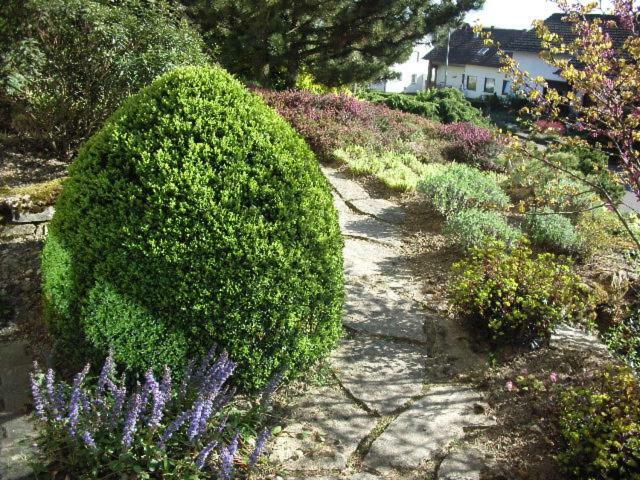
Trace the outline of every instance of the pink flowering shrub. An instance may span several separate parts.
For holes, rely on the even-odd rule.
[[[445,149],[445,155],[452,160],[470,164],[482,168],[490,170],[498,170],[498,167],[494,161],[495,157],[500,153],[501,147],[499,143],[492,132],[486,128],[466,122],[443,125],[439,125],[438,129],[443,136],[452,142]]]
[[[354,146],[363,147],[375,154],[390,152],[401,154],[409,153],[424,161],[439,161],[443,159],[439,155],[444,143],[436,123],[416,115],[393,110],[383,105],[378,105],[343,94],[328,94],[320,95],[302,91],[274,91],[262,89],[256,89],[263,99],[290,123],[307,141],[316,153],[325,160],[330,160],[337,149]]]
[[[546,133],[554,133],[559,135],[563,135],[567,132],[565,126],[561,121],[542,120],[538,120],[534,123],[536,130]]]

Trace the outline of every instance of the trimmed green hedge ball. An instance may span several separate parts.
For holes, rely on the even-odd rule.
[[[274,373],[287,369],[293,375],[328,353],[340,335],[343,300],[343,244],[329,186],[308,146],[283,119],[220,67],[189,67],[172,70],[129,99],[84,146],[70,169],[70,176],[60,197],[43,254],[43,286],[47,316],[63,354],[79,360],[114,349],[117,361],[134,373],[168,364],[180,366],[218,344],[239,364],[238,379],[244,387],[261,387]]]

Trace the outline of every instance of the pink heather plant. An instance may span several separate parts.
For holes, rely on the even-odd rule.
[[[398,153],[410,153],[421,159],[433,160],[433,153],[439,148],[426,148],[427,143],[440,140],[441,135],[435,123],[419,116],[394,110],[382,105],[378,105],[346,95],[328,94],[320,95],[305,91],[274,91],[263,89],[254,89],[269,105],[275,109],[301,134],[320,157],[325,160],[331,160],[334,150],[351,146],[362,146],[379,155],[390,151]]]
[[[466,122],[443,125],[439,125],[438,129],[444,136],[453,142],[448,148],[448,156],[454,160],[493,170],[497,169],[493,161],[500,151],[500,146],[492,132],[485,128]]]

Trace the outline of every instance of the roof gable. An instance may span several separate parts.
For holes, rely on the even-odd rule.
[[[449,64],[463,65],[467,64],[494,67],[499,67],[501,63],[497,46],[490,46],[488,51],[481,50],[485,47],[483,38],[475,34],[470,26],[465,24],[460,28],[452,32],[450,44]],[[504,51],[515,52],[515,51],[539,53],[541,49],[541,44],[534,29],[524,30],[484,28],[483,32],[491,32],[495,44],[500,46]],[[567,41],[573,40],[577,36],[573,33],[571,23],[563,21],[565,14],[561,13],[556,13],[547,18],[544,22],[551,32],[560,35]],[[587,15],[591,19],[601,19],[605,24],[604,29],[611,37],[615,48],[620,48],[630,33],[627,29],[617,27],[613,28],[607,25],[606,22],[618,19],[612,15]],[[446,58],[447,45],[441,45],[436,47],[423,58],[438,63],[444,63]]]

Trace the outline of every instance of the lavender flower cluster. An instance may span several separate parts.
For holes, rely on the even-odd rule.
[[[89,364],[75,376],[72,384],[56,382],[54,370],[49,369],[45,374],[36,363],[30,378],[36,416],[47,426],[61,432],[75,448],[98,449],[102,439],[118,439],[122,450],[135,456],[137,440],[143,437],[147,440],[152,437],[157,449],[167,455],[180,455],[186,458],[185,448],[189,448],[196,468],[202,470],[217,465],[216,478],[231,479],[234,475],[234,466],[241,437],[227,428],[229,418],[225,409],[235,397],[235,389],[227,384],[237,365],[223,351],[218,358],[213,348],[196,368],[195,361],[189,364],[179,384],[174,387],[171,369],[166,366],[161,378],[157,380],[152,371],[145,373],[143,384],[137,383],[133,388],[127,389],[124,375],[117,380],[113,351],[107,357],[95,385],[88,385]],[[253,468],[262,453],[270,432],[266,429],[259,434],[247,465]],[[269,384],[257,403],[257,408],[264,410],[282,377],[277,375]],[[208,462],[216,451],[217,462]],[[223,440],[232,437],[229,442]]]

